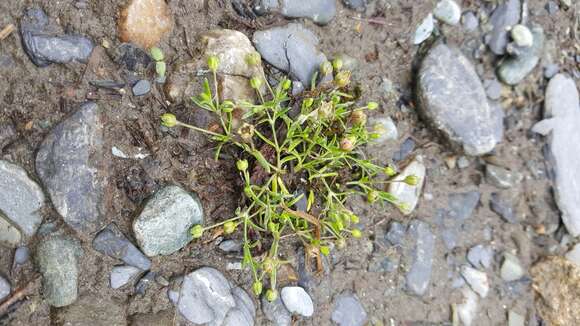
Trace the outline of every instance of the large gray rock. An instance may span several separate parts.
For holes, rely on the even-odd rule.
[[[41,145],[36,158],[36,170],[41,180],[48,192],[54,206],[66,223],[78,232],[85,235],[91,233],[100,228],[105,214],[105,188],[107,184],[108,163],[104,157],[103,134],[103,123],[97,104],[88,101],[69,117],[55,127],[47,136]]]
[[[441,43],[431,49],[423,61],[419,72],[417,84],[417,94],[420,112],[426,120],[458,149],[462,148],[467,154],[476,156],[484,154],[493,150],[496,144],[500,142],[503,136],[503,110],[488,103],[484,88],[474,68],[467,58],[458,50]]]
[[[493,26],[493,28],[490,34],[488,45],[492,52],[498,55],[502,55],[506,53],[506,49],[509,39],[509,28],[519,22],[521,13],[521,5],[520,0],[507,0],[496,8],[490,17],[490,21]]]
[[[180,250],[192,240],[192,236],[190,232],[192,226],[203,223],[203,210],[200,202],[196,195],[188,192],[176,186],[167,186],[159,191],[148,201],[140,214],[133,222],[133,230],[139,246],[147,256],[168,255]]]
[[[24,169],[11,163],[4,161],[0,161],[0,241],[7,243],[18,244],[21,236],[30,237],[34,235],[42,221],[42,217],[40,211],[45,199],[43,192],[39,185],[30,178]]]
[[[530,47],[523,50],[516,56],[511,56],[503,61],[498,68],[497,73],[500,80],[505,83],[511,85],[515,85],[519,83],[535,68],[539,61],[542,54],[544,39],[543,29],[539,27],[532,28],[533,40],[533,45]]]
[[[412,293],[416,295],[421,296],[425,294],[429,286],[431,276],[433,260],[435,248],[435,237],[427,223],[417,220],[413,220],[410,224],[408,232],[415,242],[414,244],[412,262],[409,271],[406,276],[406,281],[407,289]]]
[[[208,267],[203,267],[185,276],[181,288],[177,304],[177,308],[181,315],[190,322],[197,324],[204,324],[220,326],[251,326],[254,324],[255,312],[255,307],[253,302],[246,292],[240,288],[234,287],[229,282],[218,270]]]
[[[356,296],[351,293],[344,293],[337,298],[335,302],[331,318],[333,322],[340,326],[362,326],[366,324],[367,320],[367,314],[363,307]]]
[[[43,278],[43,295],[46,301],[52,306],[57,307],[61,307],[69,305],[76,301],[78,292],[78,285],[79,271],[78,264],[83,252],[78,241],[67,238],[63,236],[54,235],[41,241],[37,249],[35,258],[40,272]]]
[[[292,23],[285,26],[272,28],[267,30],[260,31],[256,31],[253,36],[253,41],[258,51],[265,60],[277,68],[289,73],[290,77],[298,80],[305,85],[310,85],[311,79],[322,63],[326,61],[326,57],[318,48],[319,41],[315,34],[301,25],[296,23]]]
[[[333,19],[336,14],[336,0],[281,0],[281,14],[288,18],[308,18],[318,24],[323,25],[328,24]]]
[[[54,63],[68,63],[73,61],[86,62],[91,54],[94,47],[92,41],[87,38],[82,36],[69,34],[63,35],[58,35],[56,29],[49,25],[49,20],[46,14],[40,9],[34,8],[26,11],[20,23],[20,30],[24,49],[34,64],[40,67],[44,67]]]
[[[151,266],[151,261],[134,245],[123,234],[113,222],[97,234],[93,241],[93,248],[101,253],[117,259],[121,260],[127,264],[138,268],[142,270],[149,270]]]
[[[555,184],[554,189],[558,206],[562,214],[562,219],[569,233],[573,236],[580,236],[580,171],[577,166],[580,159],[580,117],[579,95],[574,80],[562,74],[558,74],[549,82],[545,98],[545,119],[534,126],[533,130],[544,135],[550,135],[548,140],[551,154],[549,158],[555,170]]]

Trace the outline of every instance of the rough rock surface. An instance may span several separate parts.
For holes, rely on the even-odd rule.
[[[404,168],[401,172],[394,180],[403,180],[408,176],[414,175],[419,178],[419,182],[414,186],[408,185],[403,182],[394,182],[389,184],[388,190],[397,200],[401,204],[397,206],[403,214],[407,215],[413,212],[417,205],[425,181],[426,169],[422,163],[421,158],[417,158]]]
[[[555,256],[546,258],[531,268],[531,275],[533,279],[534,288],[537,294],[536,301],[536,307],[540,315],[548,325],[580,325],[580,297],[580,268],[562,257]]]
[[[423,116],[435,129],[440,131],[455,147],[462,148],[467,154],[476,156],[490,152],[503,137],[503,111],[489,104],[486,95],[484,88],[471,62],[456,49],[441,43],[431,49],[423,61],[419,73],[417,83],[417,94],[420,112]]]
[[[550,155],[549,160],[555,168],[555,184],[554,189],[558,206],[562,214],[562,219],[569,233],[573,236],[580,236],[580,171],[577,166],[580,159],[580,115],[579,95],[574,80],[562,74],[558,74],[550,80],[546,93],[544,120],[534,126],[533,130],[549,137]]]
[[[94,47],[92,41],[85,37],[71,34],[59,35],[56,29],[49,25],[49,19],[42,9],[33,8],[26,11],[20,23],[20,31],[24,48],[33,63],[40,67],[44,67],[54,63],[68,63],[73,61],[86,62],[91,54]]]
[[[335,0],[281,0],[281,14],[288,18],[309,18],[317,24],[324,25],[328,24],[333,19],[336,14],[337,9]]]
[[[139,246],[147,256],[168,255],[182,248],[192,240],[190,229],[194,225],[203,223],[203,211],[202,206],[196,195],[188,192],[176,186],[167,186],[159,191],[148,201],[140,214],[133,223],[133,230]]]
[[[119,36],[122,42],[129,42],[134,43],[144,48],[149,48],[156,45],[164,35],[171,31],[173,24],[173,19],[168,6],[164,0],[132,0],[121,10],[118,24]]]
[[[409,233],[415,242],[413,250],[413,256],[411,265],[409,271],[406,276],[406,282],[408,290],[415,295],[421,296],[425,294],[429,286],[430,281],[435,247],[435,237],[427,223],[417,220],[413,220],[409,226]]]
[[[336,299],[331,317],[333,322],[340,326],[363,326],[367,321],[367,314],[357,297],[353,294],[349,293],[342,294]]]
[[[327,60],[325,55],[318,48],[319,40],[315,34],[301,25],[296,23],[292,23],[285,26],[272,28],[267,30],[260,31],[256,31],[253,36],[253,41],[258,51],[264,59],[277,68],[289,73],[290,77],[298,80],[305,85],[310,85],[311,79],[322,63]]]
[[[87,102],[69,117],[54,128],[44,140],[37,154],[36,161],[36,170],[41,180],[48,192],[55,208],[67,224],[77,231],[85,234],[93,232],[101,226],[105,213],[105,189],[107,182],[107,162],[103,156],[104,151],[103,142],[103,124],[99,109],[95,103]]]
[[[40,210],[45,200],[43,192],[39,185],[30,178],[24,169],[14,164],[4,161],[0,161],[0,242],[13,246],[17,245],[22,237],[30,237],[34,235],[39,226],[42,221]]]
[[[46,301],[53,307],[61,307],[69,305],[76,301],[78,293],[78,287],[79,269],[78,264],[83,252],[78,241],[67,238],[63,236],[55,235],[41,241],[37,249],[35,258],[40,272],[42,276],[43,294]]]
[[[115,224],[112,223],[96,235],[93,241],[93,248],[101,253],[117,259],[121,260],[127,264],[138,268],[142,270],[149,270],[151,266],[151,261],[132,243],[125,237]]]

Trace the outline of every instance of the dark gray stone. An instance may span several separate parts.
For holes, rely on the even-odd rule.
[[[34,64],[40,67],[44,67],[53,63],[86,62],[91,54],[94,46],[91,40],[82,36],[69,34],[65,35],[58,35],[55,29],[48,25],[48,18],[42,10],[37,8],[33,8],[26,11],[21,20],[20,29],[24,49]]]
[[[236,253],[241,251],[242,247],[241,243],[238,242],[234,240],[224,240],[218,245],[219,249],[227,253]]]
[[[151,89],[151,85],[149,81],[147,80],[140,80],[132,87],[132,91],[135,96],[141,96],[145,95],[149,93]]]
[[[157,275],[157,273],[149,271],[138,281],[135,287],[135,291],[137,294],[144,295],[151,284],[153,284]]]
[[[558,4],[554,1],[548,1],[546,5],[545,6],[546,9],[549,14],[552,15],[558,12],[559,8]]]
[[[497,166],[488,164],[486,166],[486,181],[492,185],[499,188],[504,189],[508,189],[519,183],[524,178],[521,174],[517,172],[511,171],[502,167]]]
[[[256,31],[253,36],[253,41],[262,58],[277,68],[289,73],[292,79],[297,79],[305,85],[310,85],[314,73],[317,72],[321,64],[327,60],[325,55],[318,48],[319,41],[314,33],[299,24],[292,23],[285,26],[277,27],[262,31]]]
[[[265,297],[261,297],[261,305],[262,311],[267,319],[271,322],[276,326],[290,326],[292,322],[292,316],[290,312],[286,308],[279,297],[275,300],[273,302],[269,302]]]
[[[506,198],[499,193],[492,193],[490,197],[490,208],[507,222],[513,224],[518,223],[516,216],[515,211],[511,202]]]
[[[450,194],[448,198],[448,216],[451,218],[462,222],[471,217],[471,216],[479,201],[481,194],[476,191],[470,191],[470,192]]]
[[[180,250],[192,240],[190,229],[195,225],[203,223],[203,208],[196,194],[187,192],[179,187],[175,186],[168,186],[155,193],[145,206],[138,217],[133,221],[133,230],[139,246],[147,256],[168,255]]]
[[[415,148],[415,141],[410,137],[409,137],[402,143],[398,151],[393,154],[393,161],[398,162],[396,161],[401,161],[408,157],[412,152]]]
[[[103,123],[97,104],[88,101],[69,117],[58,125],[50,132],[41,145],[36,158],[36,170],[41,180],[48,192],[54,206],[66,223],[78,232],[85,234],[92,233],[102,226],[102,221],[105,214],[105,189],[108,178],[108,161],[104,158],[103,135]]]
[[[143,271],[137,267],[124,265],[122,266],[117,266],[113,267],[110,276],[110,288],[117,289],[122,287],[131,281],[135,277]]]
[[[367,0],[344,0],[342,1],[345,6],[351,9],[359,11],[364,11],[367,5]]]
[[[117,259],[121,260],[127,264],[141,269],[142,270],[149,270],[151,266],[151,261],[132,243],[125,237],[115,224],[111,223],[107,227],[97,234],[93,241],[93,248],[101,253]]]
[[[471,248],[470,248],[467,254],[467,259],[475,268],[482,269],[486,269],[490,267],[493,260],[494,251],[491,247],[483,245],[477,245]]]
[[[424,222],[418,220],[414,220],[410,223],[409,230],[409,234],[412,239],[414,239],[413,256],[409,271],[406,275],[406,282],[407,288],[413,295],[422,296],[426,293],[430,283],[432,268],[435,246],[435,236],[431,231],[429,225]]]
[[[11,290],[11,286],[9,282],[1,276],[0,277],[0,302],[1,302],[10,294]]]
[[[4,121],[0,122],[0,151],[5,147],[14,141],[18,138],[18,135],[15,128],[13,123],[10,121]],[[1,66],[1,60],[0,62],[0,68]]]
[[[367,314],[362,305],[354,294],[350,293],[342,293],[335,301],[334,308],[332,313],[331,318],[333,322],[340,326],[362,326],[366,324],[367,320]]]
[[[506,53],[506,48],[509,41],[509,33],[508,28],[518,23],[520,19],[521,11],[521,5],[520,0],[507,0],[506,2],[501,4],[495,9],[490,18],[490,21],[493,26],[493,31],[492,29],[488,45],[492,52],[498,55],[502,55]]]
[[[152,58],[143,50],[137,46],[130,43],[121,43],[115,50],[115,61],[123,68],[129,71],[134,72],[143,72],[149,68],[153,63]]]
[[[433,128],[440,131],[456,149],[462,148],[467,154],[475,156],[491,152],[503,136],[503,110],[488,103],[484,88],[474,68],[467,58],[458,50],[441,43],[431,49],[423,61],[419,73],[417,87],[420,113]]]
[[[1,224],[5,227],[0,227],[0,241],[14,245],[19,243],[7,240],[15,238],[9,235],[17,231],[19,240],[21,234],[29,238],[34,235],[42,221],[40,210],[44,203],[45,199],[44,194],[39,185],[30,178],[25,170],[14,164],[4,161],[0,161],[0,220],[5,220]]]
[[[43,278],[42,284],[43,286],[42,292],[44,297],[48,304],[54,307],[61,307],[69,305],[76,301],[78,293],[79,264],[79,260],[83,253],[78,241],[57,235],[53,235],[39,242],[35,258],[38,268]]]
[[[406,233],[406,227],[402,224],[398,222],[394,221],[390,224],[387,234],[385,236],[386,240],[391,244],[397,246],[402,244],[404,240]]]
[[[532,46],[521,51],[517,57],[511,56],[503,61],[498,68],[497,73],[501,81],[509,85],[515,85],[521,82],[535,67],[539,62],[542,52],[544,40],[544,35],[542,27],[534,27],[532,30],[534,41]]]
[[[332,20],[336,14],[336,0],[280,0],[281,4],[281,14],[288,18],[309,18],[317,24],[324,25],[328,24]]]

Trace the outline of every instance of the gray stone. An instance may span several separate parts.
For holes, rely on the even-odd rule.
[[[476,191],[469,191],[469,192],[449,194],[448,199],[448,216],[451,218],[462,222],[470,218],[479,201],[481,194]]]
[[[34,8],[26,11],[21,20],[20,29],[24,49],[34,64],[40,67],[44,67],[53,63],[86,62],[91,54],[94,46],[91,40],[82,36],[69,34],[63,35],[58,35],[53,27],[48,24],[49,20],[45,13],[40,9]]]
[[[465,169],[465,168],[469,167],[470,163],[468,158],[464,156],[460,156],[457,161],[457,167],[460,169]]]
[[[413,39],[413,45],[417,45],[422,43],[430,37],[434,29],[434,19],[432,14],[431,13],[425,18],[424,18],[418,26],[414,34]]]
[[[457,305],[456,311],[459,318],[463,325],[467,326],[471,326],[477,313],[478,309],[478,298],[477,294],[467,287],[462,290],[464,301]]]
[[[309,18],[317,24],[324,25],[328,24],[333,19],[336,14],[336,0],[281,0],[281,11],[282,15],[288,18]]]
[[[0,302],[1,302],[10,294],[11,290],[11,286],[9,282],[1,276],[0,277]]]
[[[531,47],[534,41],[534,38],[529,28],[524,25],[520,24],[516,24],[518,25],[513,26],[510,32],[511,36],[512,39],[517,46],[522,47]]]
[[[127,264],[141,269],[142,270],[149,270],[151,266],[151,261],[132,243],[126,238],[114,223],[112,223],[97,234],[93,241],[93,248],[101,253],[116,259],[121,260]]]
[[[238,242],[234,240],[224,240],[218,245],[219,249],[227,253],[233,253],[240,252],[242,247],[241,243]]]
[[[512,187],[522,181],[523,177],[520,173],[511,171],[501,167],[489,164],[486,164],[486,181],[490,184],[496,187],[503,189],[508,189]]]
[[[0,241],[15,247],[19,242],[22,236],[29,237],[34,235],[42,221],[40,210],[44,203],[45,199],[44,195],[40,186],[29,177],[25,170],[18,166],[5,161],[0,161]]]
[[[366,312],[356,296],[351,293],[344,293],[339,296],[335,301],[335,302],[331,318],[333,322],[340,326],[362,326],[366,324],[368,318]]]
[[[372,126],[372,131],[380,136],[372,141],[376,143],[380,144],[384,143],[388,141],[396,140],[398,137],[398,131],[396,126],[391,117],[385,116],[387,117],[381,117],[375,118],[371,121],[370,125]]]
[[[487,100],[484,88],[474,68],[467,58],[456,49],[441,43],[431,49],[423,61],[419,72],[418,87],[419,111],[433,128],[440,131],[457,149],[461,148],[469,155],[475,156],[484,154],[493,150],[496,144],[500,142],[503,136],[503,112],[500,108],[490,105]]]
[[[554,1],[548,1],[546,5],[545,6],[547,12],[551,15],[552,15],[558,12],[559,8],[558,4]]]
[[[138,281],[135,287],[135,291],[136,293],[141,295],[145,295],[147,289],[154,283],[157,276],[157,273],[149,271]]]
[[[83,105],[69,117],[59,124],[50,132],[41,145],[36,157],[36,170],[41,180],[48,192],[54,206],[66,223],[78,232],[85,234],[92,233],[102,226],[105,213],[106,186],[108,182],[108,161],[104,158],[103,135],[103,121],[96,103],[88,102]]]
[[[229,282],[220,272],[215,269],[207,267],[203,267],[185,276],[183,281],[177,306],[178,311],[189,321],[196,324],[201,324],[222,325],[229,311],[237,305]]]
[[[114,57],[116,62],[123,68],[127,70],[132,72],[145,73],[148,68],[154,63],[152,59],[147,52],[135,45],[130,43],[121,43],[115,50]]]
[[[269,302],[265,297],[261,297],[261,303],[262,311],[267,319],[271,322],[276,326],[290,326],[292,322],[292,316],[290,312],[286,308],[279,297],[275,300],[273,302]]]
[[[480,271],[466,265],[461,267],[461,274],[466,281],[472,289],[474,291],[478,294],[483,298],[487,297],[489,290],[489,281],[485,272]]]
[[[351,9],[359,11],[364,11],[364,10],[366,7],[368,0],[344,0],[341,2],[343,2],[345,6]]]
[[[517,57],[511,56],[503,61],[500,65],[497,72],[498,76],[502,82],[511,85],[515,85],[521,82],[535,67],[538,63],[540,59],[543,47],[544,39],[544,33],[542,27],[533,27],[532,32],[534,41],[532,46],[522,51]]]
[[[132,87],[132,91],[135,96],[141,96],[145,95],[149,93],[151,89],[151,85],[149,81],[147,80],[140,80]]]
[[[489,98],[493,100],[497,100],[500,99],[502,90],[502,86],[500,82],[496,79],[489,79],[484,81],[484,85],[486,93],[486,94]]]
[[[375,256],[373,257],[372,257],[369,263],[368,270],[370,272],[378,273],[376,272],[385,273],[389,273],[393,272],[397,269],[398,265],[397,262],[392,259],[388,257],[383,257],[383,258]]]
[[[14,263],[18,265],[22,265],[29,261],[30,255],[30,251],[28,247],[22,246],[16,249],[14,256]]]
[[[256,308],[253,299],[249,296],[247,292],[240,287],[234,287],[232,290],[232,294],[236,302],[236,307],[240,310],[248,317],[247,320],[251,320],[253,325],[253,321],[256,316]]]
[[[434,8],[433,13],[434,17],[443,22],[450,25],[456,25],[459,23],[461,16],[461,9],[459,5],[455,1],[451,0],[440,0]]]
[[[462,23],[464,28],[468,31],[474,31],[478,28],[479,24],[479,21],[476,15],[473,11],[468,11],[463,14],[462,19]]]
[[[492,193],[490,197],[490,207],[492,211],[496,213],[506,221],[513,224],[518,223],[514,208],[511,202],[506,198],[499,193]]]
[[[138,268],[133,266],[124,265],[122,266],[114,266],[110,274],[110,287],[114,289],[118,289],[118,288],[122,287],[128,283],[139,274],[142,273],[142,270]]]
[[[431,275],[435,245],[435,236],[431,231],[429,225],[424,222],[418,220],[414,220],[410,223],[409,230],[409,234],[414,240],[413,256],[409,271],[406,275],[406,281],[407,289],[413,294],[419,296],[423,296],[426,292],[429,286]]]
[[[311,317],[314,312],[314,305],[312,300],[310,296],[302,287],[294,286],[287,286],[281,289],[281,298],[284,305],[289,312],[302,316],[307,317]]]
[[[398,151],[396,151],[393,155],[392,159],[396,162],[401,161],[407,158],[412,152],[415,148],[415,142],[412,137],[408,137],[401,145]]]
[[[256,31],[253,36],[253,41],[258,51],[265,60],[277,68],[289,73],[290,77],[298,80],[305,85],[310,85],[314,73],[316,73],[322,63],[327,61],[326,57],[318,48],[319,41],[315,34],[301,25],[296,23],[292,23],[285,26],[272,28],[267,30],[260,31]]]
[[[552,63],[553,64],[548,64],[544,66],[544,77],[548,79],[550,79],[556,75],[560,70],[560,68],[558,64]]]
[[[188,192],[176,186],[167,186],[156,193],[147,203],[140,214],[133,223],[133,230],[139,246],[147,256],[168,255],[180,250],[192,240],[190,229],[195,225],[203,223],[203,209],[199,200],[196,195]]]
[[[508,326],[525,326],[525,317],[517,313],[512,310],[511,309],[508,313]]]
[[[521,278],[525,275],[525,271],[517,257],[509,253],[504,253],[504,259],[501,266],[500,271],[500,275],[503,280],[507,282],[515,281]]]
[[[532,130],[545,135],[551,134],[548,139],[550,151],[548,159],[555,170],[555,183],[554,190],[558,206],[562,214],[562,219],[569,233],[574,237],[580,235],[580,171],[577,167],[580,157],[580,114],[579,95],[574,80],[561,73],[551,79],[546,90],[544,120],[535,125]]]
[[[502,55],[506,53],[506,49],[509,39],[508,29],[519,22],[521,13],[521,5],[520,0],[507,0],[507,1],[497,6],[490,18],[490,21],[493,26],[493,30],[491,32],[488,45],[492,52],[498,55]]]
[[[43,287],[42,292],[46,301],[53,307],[61,307],[69,305],[76,301],[78,293],[79,264],[79,260],[83,253],[78,241],[67,238],[57,235],[53,235],[44,240],[39,243],[35,257],[38,268],[43,278],[42,283]]]
[[[426,173],[426,169],[422,162],[422,157],[419,156],[403,169],[400,174],[393,179],[400,182],[393,182],[389,184],[388,190],[394,197],[397,203],[397,208],[405,215],[411,214],[417,206],[425,180]],[[408,176],[416,176],[419,180],[416,186],[412,186],[400,181],[404,180]]]
[[[406,232],[406,227],[402,224],[398,222],[394,221],[390,224],[387,234],[385,235],[385,239],[391,244],[397,246],[402,244],[405,238]]]
[[[493,259],[494,252],[492,248],[488,246],[482,245],[477,245],[471,248],[470,248],[467,254],[467,259],[475,268],[482,269],[486,269],[490,267],[492,263]]]
[[[566,253],[565,258],[574,263],[579,267],[580,267],[580,243],[577,243],[572,249]]]

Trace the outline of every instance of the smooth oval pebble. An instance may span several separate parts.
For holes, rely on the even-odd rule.
[[[289,286],[282,289],[281,293],[281,297],[283,302],[285,306],[290,312],[306,317],[311,317],[314,312],[314,308],[312,300],[310,296],[302,287],[293,286]]]
[[[533,45],[533,42],[534,38],[530,30],[530,29],[523,25],[519,24],[512,27],[511,32],[511,37],[516,44],[517,45],[521,47],[529,47]]]

